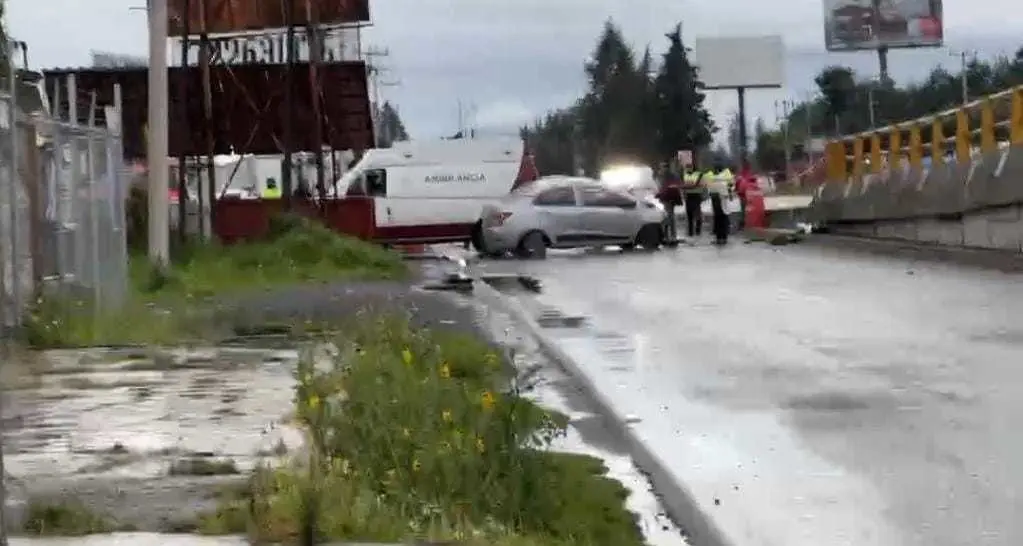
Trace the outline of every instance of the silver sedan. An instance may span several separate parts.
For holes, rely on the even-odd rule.
[[[639,198],[613,188],[595,179],[576,177],[546,177],[517,189],[497,204],[484,207],[473,237],[477,250],[488,255],[502,255],[510,252],[522,258],[544,259],[548,248],[600,247],[614,245],[629,249],[637,246],[651,250],[659,248],[663,241],[664,210],[659,203],[650,198]]]

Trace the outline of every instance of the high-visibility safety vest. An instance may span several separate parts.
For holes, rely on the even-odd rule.
[[[728,192],[734,180],[734,176],[729,169],[725,169],[718,173],[711,173],[710,175],[712,182],[708,186],[709,191],[712,193],[724,194]]]
[[[260,196],[264,199],[281,199],[282,195],[282,191],[278,188],[265,188]]]
[[[683,180],[685,185],[684,189],[686,193],[697,193],[703,191],[703,185],[705,178],[701,180],[701,174],[698,172],[687,172],[684,176]]]

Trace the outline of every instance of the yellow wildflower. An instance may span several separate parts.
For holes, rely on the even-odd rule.
[[[320,405],[320,400],[318,396],[313,394],[308,397],[308,405],[311,409],[315,409]]]
[[[421,463],[416,459],[414,460],[413,461],[412,468],[413,472],[418,472],[421,468]]]
[[[442,411],[441,415],[444,422],[451,422],[452,420],[452,412],[446,409]]]
[[[489,410],[493,408],[496,402],[493,394],[488,391],[484,391],[481,395],[481,404],[484,410]]]
[[[407,428],[403,428],[402,431],[402,435],[406,438],[410,438],[411,434],[409,429]]]
[[[405,347],[402,352],[402,357],[403,361],[406,366],[411,366],[412,364],[413,355],[408,347]]]
[[[475,442],[476,448],[482,454],[485,450],[485,444],[482,438],[478,437],[477,437]]]
[[[441,378],[445,379],[449,379],[451,377],[450,366],[445,362],[443,362],[440,367],[439,373]]]

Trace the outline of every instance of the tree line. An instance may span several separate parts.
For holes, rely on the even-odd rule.
[[[897,85],[890,81],[883,82],[861,76],[848,67],[836,65],[825,68],[816,76],[814,82],[818,92],[816,99],[795,104],[777,128],[769,129],[762,120],[756,120],[753,132],[756,163],[764,170],[779,171],[784,169],[785,156],[784,143],[786,129],[796,159],[805,157],[802,144],[811,137],[854,134],[952,109],[963,103],[963,78],[964,74],[969,99],[973,100],[1023,84],[1023,46],[1011,56],[1000,56],[988,61],[975,57],[966,61],[965,73],[936,66],[924,80],[907,85]],[[943,131],[947,135],[954,134],[954,121],[950,119]],[[930,139],[930,126],[922,130],[925,139]]]
[[[649,46],[639,54],[630,47],[619,28],[612,20],[607,20],[592,54],[583,67],[587,78],[587,92],[571,106],[550,112],[530,126],[522,128],[521,133],[533,155],[537,166],[542,174],[573,174],[579,171],[592,176],[608,165],[624,162],[656,164],[674,157],[679,150],[703,150],[710,144],[716,128],[704,104],[705,98],[696,68],[690,63],[689,50],[684,45],[680,23],[665,35],[667,47],[656,62]]]

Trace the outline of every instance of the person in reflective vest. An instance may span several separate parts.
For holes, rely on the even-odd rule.
[[[276,182],[275,178],[267,178],[266,182],[266,186],[263,191],[261,195],[262,199],[281,199],[282,193]]]
[[[708,184],[713,214],[713,232],[716,244],[723,245],[727,243],[729,231],[729,220],[724,207],[724,200],[728,197],[733,179],[732,172],[720,163],[715,164],[712,181]]]
[[[703,219],[702,206],[706,193],[705,181],[707,180],[706,173],[697,171],[694,165],[688,166],[683,178],[683,189],[687,228],[687,234],[690,239],[701,235]]]

